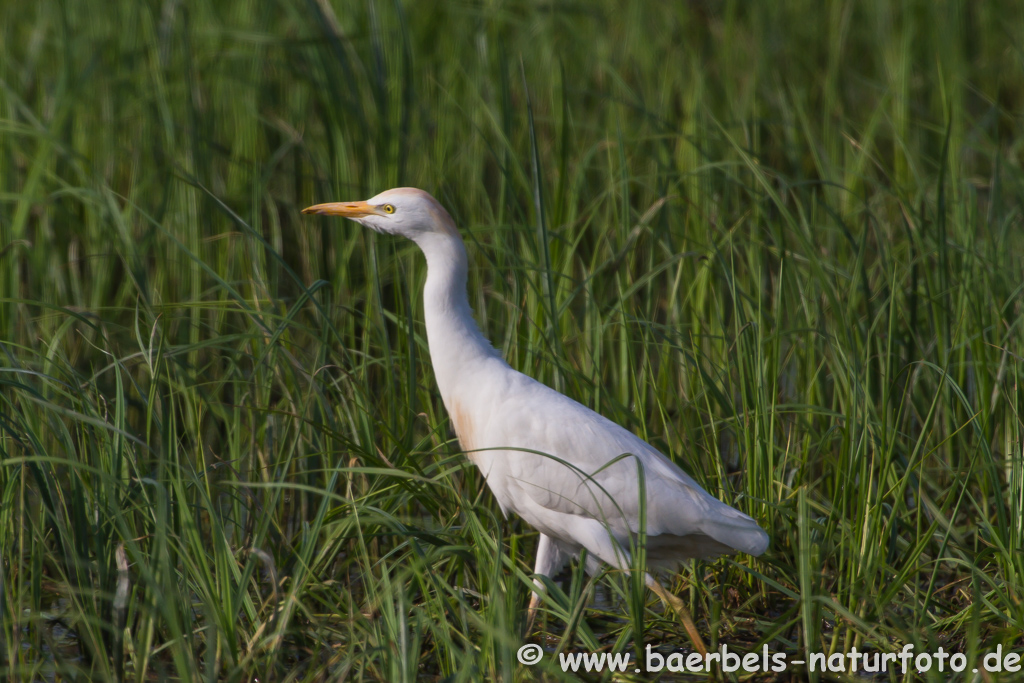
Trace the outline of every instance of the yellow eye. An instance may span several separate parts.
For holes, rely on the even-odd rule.
[[[382,209],[388,214],[392,214],[395,212],[395,208],[393,205],[389,204],[385,204]]]

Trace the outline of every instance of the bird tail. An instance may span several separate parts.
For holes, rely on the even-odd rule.
[[[702,526],[704,533],[720,543],[740,552],[756,556],[760,555],[765,552],[769,544],[768,534],[760,527],[756,521],[747,515],[717,500],[719,507],[715,510],[714,519],[707,519]]]

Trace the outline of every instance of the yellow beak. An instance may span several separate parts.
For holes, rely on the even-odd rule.
[[[320,204],[309,207],[302,210],[302,214],[314,214],[345,217],[354,219],[370,215],[380,215],[380,212],[373,206],[364,201],[356,202],[341,202]]]

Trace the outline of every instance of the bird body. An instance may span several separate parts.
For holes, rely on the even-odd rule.
[[[362,202],[317,205],[304,212],[346,216],[380,232],[402,235],[414,240],[425,254],[428,270],[424,293],[424,309],[428,346],[437,384],[460,443],[470,460],[479,467],[504,514],[515,513],[541,533],[534,573],[549,577],[582,548],[589,550],[588,571],[594,572],[602,561],[620,569],[629,569],[629,549],[640,529],[641,505],[645,506],[647,564],[670,567],[688,559],[709,557],[740,551],[757,555],[767,548],[768,536],[752,518],[714,498],[664,455],[631,432],[568,397],[510,367],[479,330],[473,318],[466,292],[468,264],[464,244],[448,212],[430,195],[414,188],[397,188]],[[643,468],[643,491],[637,467]]]
[[[626,429],[539,382],[509,367],[502,359],[491,357],[463,364],[457,374],[462,378],[450,392],[440,391],[462,446],[481,471],[504,514],[516,513],[537,530],[559,542],[557,547],[572,555],[584,546],[601,561],[621,568],[633,536],[639,531],[641,496],[637,465],[643,466],[648,564],[669,567],[683,560],[741,551],[756,554],[764,551],[767,537],[751,518],[715,499],[665,456]]]

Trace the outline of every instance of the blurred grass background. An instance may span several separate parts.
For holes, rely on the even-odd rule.
[[[946,648],[967,654],[968,672],[876,676],[876,680],[972,680],[986,651],[1024,646],[1024,471],[1021,422],[1024,154],[1024,8],[1017,2],[571,2],[207,1],[79,2],[46,0],[0,4],[0,676],[13,680],[451,680],[568,678],[552,662],[530,669],[517,664],[536,535],[518,519],[503,520],[479,475],[459,453],[431,375],[419,301],[426,268],[414,245],[297,212],[313,202],[365,198],[394,185],[422,186],[444,202],[462,228],[471,257],[470,296],[481,327],[512,364],[632,429],[670,455],[712,492],[756,517],[773,538],[768,554],[692,564],[675,583],[712,645],[804,653]],[[652,598],[644,609],[629,602],[623,576],[589,579],[573,568],[547,605],[541,640],[550,652],[688,645],[682,628]],[[778,680],[816,679],[795,669]]]

